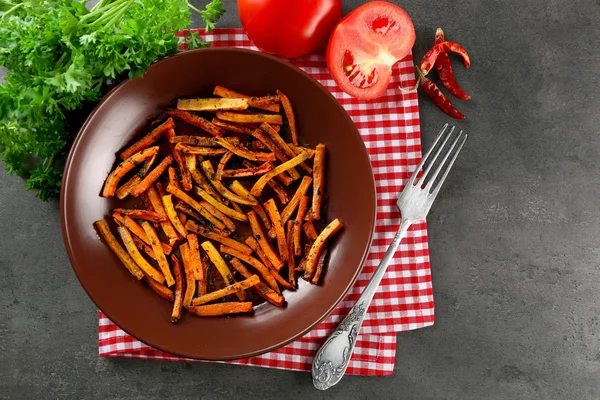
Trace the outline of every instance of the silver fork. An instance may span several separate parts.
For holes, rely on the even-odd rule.
[[[317,389],[325,390],[336,384],[342,379],[351,358],[359,331],[368,308],[389,264],[408,229],[415,222],[424,221],[438,193],[466,140],[468,135],[461,130],[458,134],[453,135],[454,126],[446,133],[449,124],[445,124],[440,132],[433,145],[416,168],[397,201],[401,214],[401,222],[398,230],[369,283],[350,312],[326,341],[317,353],[313,361],[312,370],[313,384]],[[435,148],[440,141],[442,142],[438,149],[420,177],[419,173]],[[440,156],[444,156],[434,172],[429,176],[435,162]],[[456,136],[449,148],[445,149],[452,136]],[[437,176],[443,171],[443,175],[436,181]],[[451,155],[450,161],[446,163]]]

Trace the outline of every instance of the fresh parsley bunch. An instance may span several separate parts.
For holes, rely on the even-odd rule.
[[[200,13],[209,32],[225,11],[220,0],[213,0],[202,11],[181,0],[101,0],[88,10],[83,2],[68,0],[33,0],[14,2],[1,0],[0,6],[0,64],[9,70],[0,89],[0,155],[8,172],[28,177],[26,189],[37,191],[36,195],[44,201],[57,198],[60,192],[63,168],[71,145],[79,127],[72,117],[79,110],[99,100],[105,91],[107,80],[118,80],[127,74],[132,78],[142,76],[150,64],[159,58],[178,51],[180,40],[175,33],[190,26],[190,7]],[[183,39],[190,48],[206,47],[211,44],[200,41],[199,35],[190,33]]]

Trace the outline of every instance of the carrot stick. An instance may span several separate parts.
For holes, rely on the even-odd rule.
[[[121,261],[131,274],[139,280],[144,277],[143,271],[138,266],[130,256],[121,246],[110,230],[108,224],[105,220],[100,220],[93,223],[99,234],[104,240],[109,247]]]
[[[282,295],[274,291],[261,281],[257,285],[253,286],[253,290],[262,297],[274,305],[279,307],[283,305],[285,299]],[[240,260],[234,257],[230,262],[231,264],[240,274],[246,278],[250,278],[252,275],[248,269],[242,264]]]
[[[165,112],[168,115],[172,116],[185,122],[189,124],[200,128],[211,134],[216,137],[222,136],[225,132],[224,130],[211,123],[211,122],[199,116],[186,111],[180,110],[172,110],[172,109]]]
[[[134,154],[120,163],[108,176],[105,183],[102,194],[103,197],[114,197],[118,184],[121,178],[143,161],[153,156],[158,152],[159,148],[157,145],[143,150]]]
[[[263,129],[261,124],[261,129],[257,129],[252,131],[252,135],[265,145],[270,151],[274,153],[277,159],[283,163],[290,160],[290,158],[280,146],[268,135],[265,129]],[[288,172],[294,181],[300,178],[299,174],[295,168],[290,168]],[[270,132],[274,132],[275,136],[279,136],[275,131],[271,129]],[[265,123],[264,125],[268,126],[270,129],[270,125]],[[296,156],[295,153],[292,158]]]
[[[223,213],[234,219],[239,221],[246,222],[248,217],[242,213],[240,213],[232,209],[227,207],[213,197],[207,192],[203,189],[199,187],[196,187],[196,193],[206,201]]]
[[[291,102],[287,96],[281,91],[277,90],[277,93],[284,109],[284,112],[288,121],[288,125],[289,125],[292,138],[292,142],[296,145],[298,144],[298,135],[295,120],[295,118]]]
[[[186,225],[186,229],[192,232],[204,237],[215,241],[236,249],[241,252],[248,255],[252,254],[252,249],[242,243],[235,240],[211,231],[206,229],[195,222],[191,220],[189,220]]]
[[[222,120],[233,122],[244,123],[258,123],[267,122],[273,124],[280,125],[283,123],[281,115],[277,114],[248,113],[239,113],[231,111],[216,111],[216,117]]]
[[[200,203],[209,213],[224,224],[224,228],[222,229],[226,229],[232,232],[236,230],[236,226],[233,220],[209,203],[203,200]]]
[[[126,209],[118,208],[113,210],[113,213],[116,212],[123,215],[127,215],[132,218],[146,220],[154,222],[162,222],[166,221],[165,216],[160,215],[156,212],[147,210],[139,209]]]
[[[171,302],[175,301],[174,300],[174,296],[173,291],[169,289],[162,284],[159,283],[155,281],[151,278],[147,276],[146,275],[145,279],[149,287],[153,289],[158,295]]]
[[[289,195],[283,186],[275,180],[271,179],[267,183],[269,186],[275,193],[283,204],[287,204],[290,200]],[[248,167],[252,167],[254,165],[249,162],[245,160],[243,161],[243,165]],[[281,177],[285,176],[290,178],[286,175],[281,174],[277,177]]]
[[[213,118],[211,122],[217,126],[228,131],[229,131],[242,134],[250,135],[252,131],[252,129],[248,127],[230,122],[221,120],[215,117],[216,118]]]
[[[271,269],[273,266],[272,264],[262,249],[259,244],[253,236],[248,236],[245,241],[246,244],[258,255],[261,260],[261,261],[267,268]]]
[[[180,136],[175,136],[169,139],[169,143],[175,145],[179,143],[187,145],[195,146],[200,147],[219,147],[219,144],[215,141],[213,137],[192,136],[186,135],[178,135]],[[224,139],[234,144],[239,144],[239,137],[228,137]]]
[[[311,281],[314,276],[319,257],[325,247],[327,241],[337,232],[343,228],[342,223],[337,219],[335,219],[321,232],[313,244],[309,253],[306,258],[306,263],[304,277],[306,280]]]
[[[186,287],[182,303],[183,307],[187,308],[190,306],[195,293],[196,285],[194,277],[194,272],[191,263],[190,256],[190,252],[188,243],[184,243],[179,246],[180,254],[182,259],[183,267],[185,275]]]
[[[124,160],[139,152],[148,148],[158,141],[168,129],[173,129],[175,126],[173,119],[169,118],[162,124],[153,129],[152,131],[121,153],[120,158]]]
[[[222,157],[219,162],[217,167],[215,180],[216,179],[217,181],[221,181],[222,179],[223,172],[226,165],[232,157],[233,153],[229,151],[227,151]]]
[[[286,154],[287,158],[293,158],[297,156],[297,155],[288,145],[279,134],[279,133],[274,130],[272,126],[267,123],[263,123],[260,127],[261,130],[266,133],[273,142]],[[305,170],[308,174],[312,174],[313,170],[304,163],[302,163],[298,166]]]
[[[250,177],[255,176],[262,175],[268,172],[274,168],[273,164],[269,162],[266,162],[261,165],[243,169],[227,170],[223,170],[221,173],[221,178],[235,178]]]
[[[301,236],[302,228],[302,224],[307,213],[310,200],[309,196],[303,196],[300,201],[300,202],[296,219],[293,223],[293,241],[294,255],[298,256],[302,255]],[[289,220],[288,223],[293,221]]]
[[[198,295],[200,296],[206,294],[206,290],[207,285],[206,278],[200,256],[199,245],[197,234],[191,233],[187,235],[191,265],[193,272],[195,281],[198,281]]]
[[[261,177],[254,185],[250,191],[251,194],[255,196],[260,196],[265,185],[274,177],[286,171],[290,168],[294,167],[298,165],[307,159],[307,155],[305,153],[295,157],[284,163],[276,167]]]
[[[147,191],[148,198],[154,209],[158,214],[167,218],[166,221],[162,222],[161,225],[163,231],[167,237],[171,246],[179,239],[179,237],[175,228],[172,224],[168,218],[166,210],[164,208],[162,200],[159,192],[155,187],[150,186]]]
[[[269,199],[264,205],[265,209],[269,216],[272,222],[273,227],[276,233],[277,241],[278,245],[279,255],[282,260],[286,260],[289,258],[286,237],[284,228],[282,223],[280,214],[275,203],[273,199]]]
[[[171,318],[171,323],[177,323],[181,316],[182,311],[183,295],[183,273],[180,262],[176,256],[172,253],[171,257],[173,265],[173,272],[175,283],[175,296],[173,308]]]
[[[261,219],[266,229],[271,229],[271,225],[269,220],[264,210],[260,204],[255,197],[251,195],[247,189],[237,180],[230,185],[230,190],[234,192],[238,195],[247,199],[256,201],[257,203],[252,209]]]
[[[213,156],[225,154],[228,150],[220,148],[202,147],[191,146],[179,143],[175,146],[175,150],[179,151],[185,154],[197,155],[208,156]]]
[[[247,313],[253,311],[252,302],[225,302],[223,303],[190,307],[190,312],[197,316],[204,317],[218,316],[242,313]]]
[[[294,249],[295,243],[294,241],[295,237],[293,237],[296,226],[294,221],[287,221],[287,245],[289,254],[288,261],[288,280],[291,285],[295,287],[297,285],[295,272],[296,264],[296,260],[295,256],[300,254],[295,254]]]
[[[324,192],[325,156],[326,149],[324,145],[320,144],[316,146],[316,151],[314,159],[314,176],[313,201],[311,213],[311,217],[317,220],[321,220],[321,210]]]
[[[252,211],[247,213],[249,223],[251,227],[254,236],[260,245],[262,249],[275,268],[278,270],[284,266],[284,263],[276,254],[265,236],[263,231],[254,212]]]
[[[251,277],[240,282],[235,283],[224,288],[201,296],[197,297],[192,300],[192,305],[197,306],[222,298],[232,294],[237,294],[241,292],[246,289],[250,288],[256,285],[260,282],[258,275],[252,275]]]
[[[130,193],[132,197],[137,197],[144,192],[157,180],[173,161],[173,156],[169,155],[160,163],[136,186],[132,189]]]
[[[128,229],[121,225],[118,229],[119,234],[127,250],[131,257],[144,273],[159,283],[163,283],[165,280],[164,276],[147,262],[141,254],[134,243],[130,233]]]
[[[245,95],[225,88],[220,86],[216,86],[213,93],[216,96],[230,98],[250,98],[250,96]],[[253,106],[251,107],[260,108],[269,111],[275,112],[279,112],[279,104],[266,104],[258,106]]]
[[[170,271],[169,265],[161,246],[160,247],[160,242],[153,227],[147,222],[143,222],[142,226],[149,240],[157,261],[166,281],[167,286],[170,287],[175,283],[172,275]]]
[[[201,244],[201,246],[207,254],[212,262],[215,266],[222,277],[226,285],[231,285],[235,283],[235,282],[227,264],[219,252],[210,241],[206,241]],[[245,293],[240,292],[236,294],[240,301],[244,301],[246,297]]]
[[[171,194],[168,195],[162,196],[162,202],[168,217],[173,226],[182,237],[184,237],[188,234],[181,222],[174,207]]]
[[[282,224],[286,224],[296,210],[301,200],[305,195],[309,189],[312,182],[312,177],[304,176],[296,192],[284,209],[281,214]],[[275,233],[272,228],[269,232],[269,237],[274,238],[276,237]]]
[[[257,259],[224,245],[221,245],[219,250],[223,253],[228,254],[250,265],[256,269],[260,274],[265,281],[275,292],[280,293],[280,291],[276,281],[271,272],[271,271],[275,271],[268,268]]]
[[[244,147],[240,145],[235,145],[227,141],[222,138],[214,138],[219,144],[222,147],[243,158],[255,161],[275,161],[275,156],[273,153],[253,152]]]

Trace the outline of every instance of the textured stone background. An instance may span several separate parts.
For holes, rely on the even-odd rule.
[[[437,318],[435,327],[399,334],[395,376],[384,378],[345,377],[340,385],[325,393],[314,391],[308,374],[236,366],[99,359],[97,355],[97,311],[73,275],[62,244],[57,203],[43,204],[23,190],[22,179],[0,172],[0,398],[13,399],[37,398],[208,399],[243,397],[262,399],[330,398],[351,399],[600,399],[600,346],[598,342],[600,301],[598,264],[600,220],[598,216],[600,126],[598,86],[600,1],[596,0],[506,0],[501,2],[461,1],[394,1],[410,12],[417,30],[416,57],[420,57],[432,43],[436,26],[443,26],[450,39],[462,43],[472,55],[473,67],[468,71],[456,64],[457,78],[474,99],[457,105],[469,118],[458,124],[472,135],[430,216],[429,227]],[[420,99],[425,147],[448,118],[425,98]],[[235,1],[223,0],[229,12],[220,26],[239,27]],[[365,1],[344,1],[345,13]]]

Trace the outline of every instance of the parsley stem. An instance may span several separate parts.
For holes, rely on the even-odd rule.
[[[188,2],[188,4],[189,8],[190,8],[200,14],[202,13],[202,11]]]
[[[10,14],[19,8],[24,4],[22,3],[18,3],[5,12],[3,13],[1,18],[5,18],[4,17]]]

